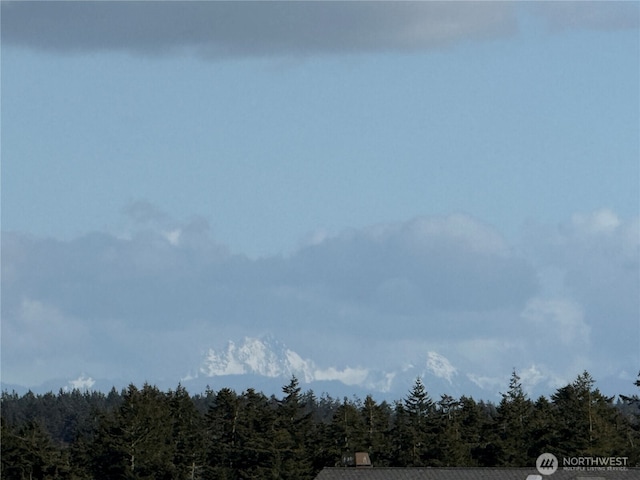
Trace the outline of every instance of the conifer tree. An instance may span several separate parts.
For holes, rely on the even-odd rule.
[[[434,435],[434,426],[432,420],[432,416],[434,409],[434,403],[428,394],[422,380],[418,376],[409,394],[404,400],[401,408],[396,408],[397,423],[396,428],[397,432],[400,436],[401,448],[408,447],[408,461],[407,466],[422,466],[430,464],[430,458],[436,453],[432,451]]]
[[[239,412],[239,399],[236,393],[227,388],[223,388],[217,394],[214,404],[210,406],[209,410],[206,415],[207,451],[207,478],[218,479],[229,479],[236,478],[234,472],[237,465],[238,456],[237,443],[238,437],[237,432]]]
[[[392,419],[391,436],[391,455],[390,466],[395,467],[404,467],[409,465],[412,460],[412,438],[410,421],[403,402],[395,400]]]
[[[69,474],[68,460],[63,452],[55,446],[48,432],[38,422],[31,420],[24,423],[20,426],[12,428],[8,426],[3,418],[1,422],[2,455],[0,455],[2,478],[10,479],[67,478]]]
[[[298,379],[293,375],[290,382],[282,388],[284,396],[278,404],[275,427],[276,469],[281,479],[299,479],[311,477],[313,460],[309,450],[312,430],[311,426],[312,416],[303,399]]]
[[[558,451],[565,456],[614,456],[621,447],[620,436],[615,433],[616,418],[618,414],[613,407],[613,397],[605,397],[598,389],[594,387],[595,381],[588,372],[584,371],[574,382],[557,390],[551,397],[556,408],[556,423],[558,427]]]
[[[237,456],[236,471],[240,478],[279,479],[276,463],[277,456],[274,444],[274,429],[275,413],[269,404],[268,400],[262,393],[258,393],[252,389],[248,389],[240,398],[240,404],[239,415],[236,432],[236,438],[238,454]]]
[[[474,450],[474,458],[478,465],[482,467],[495,467],[500,464],[500,458],[501,452],[500,448],[499,429],[498,425],[496,421],[497,415],[497,409],[491,402],[487,402],[480,400],[475,404],[478,414],[480,444]]]
[[[459,400],[460,409],[459,407],[461,437],[464,447],[466,460],[464,464],[468,466],[489,465],[486,463],[481,462],[486,445],[486,441],[483,435],[485,429],[485,425],[490,421],[485,412],[472,397],[462,396]]]
[[[619,394],[620,400],[619,409],[621,416],[621,421],[622,425],[619,429],[623,438],[622,455],[628,457],[629,466],[640,466],[640,397],[637,392],[630,396]],[[633,384],[640,389],[640,371],[637,379]]]
[[[129,386],[123,397],[123,401],[117,411],[105,414],[102,418],[100,427],[92,448],[94,452],[94,475],[109,479],[138,478],[168,479],[172,477],[174,468],[172,462],[174,451],[170,440],[172,427],[166,397],[156,387],[145,384],[142,389],[137,389],[133,384]]]
[[[530,439],[529,427],[533,411],[533,405],[524,392],[518,374],[513,370],[510,380],[508,392],[502,394],[502,398],[497,408],[496,424],[498,429],[498,436],[499,466],[523,467],[532,464],[528,454],[528,443]]]
[[[174,454],[173,463],[175,467],[177,476],[182,479],[194,480],[200,478],[204,468],[205,458],[203,419],[185,388],[180,383],[174,392],[170,391],[168,396],[169,408],[172,429],[171,436]]]
[[[182,386],[165,394],[146,384],[140,390],[132,385],[120,393],[114,389],[107,395],[97,392],[62,391],[40,395],[2,392],[0,413],[2,418],[2,478],[101,479],[311,479],[322,467],[340,464],[343,456],[352,456],[357,451],[367,451],[377,466],[467,466],[532,465],[539,454],[548,450],[558,456],[628,456],[628,467],[640,464],[640,402],[638,394],[620,395],[617,404],[600,392],[586,371],[570,384],[557,390],[550,400],[541,396],[534,404],[526,396],[515,371],[498,407],[463,395],[459,400],[444,394],[435,405],[419,378],[407,396],[392,406],[377,403],[371,396],[339,402],[324,394],[318,401],[311,391],[303,394],[295,376],[283,389],[283,398],[269,397],[250,389],[240,395],[228,389],[191,397]],[[640,387],[640,374],[634,385]]]
[[[330,449],[336,465],[339,465],[344,462],[349,463],[354,461],[354,455],[356,451],[366,451],[366,428],[365,423],[356,404],[345,397],[342,403],[336,410],[334,414],[328,431],[332,442]]]
[[[370,458],[376,465],[383,466],[389,465],[391,461],[391,445],[389,440],[391,424],[391,411],[388,404],[385,402],[378,404],[371,395],[367,395],[360,410],[360,414],[364,427],[364,442],[363,446],[369,454]]]
[[[469,461],[469,451],[463,437],[461,402],[449,395],[443,394],[440,401],[437,402],[436,417],[436,424],[435,449],[434,462],[437,466],[458,467],[467,465]]]
[[[535,401],[533,408],[531,419],[529,424],[528,455],[529,461],[532,462],[541,454],[547,452],[558,452],[557,416],[555,407],[546,397],[542,396]]]

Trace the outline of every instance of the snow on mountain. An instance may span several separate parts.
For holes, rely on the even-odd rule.
[[[336,398],[356,396],[362,398],[369,394],[379,399],[393,401],[403,398],[412,388],[417,378],[421,378],[430,396],[437,402],[444,393],[456,397],[464,395],[483,400],[499,401],[500,393],[508,387],[508,373],[500,377],[491,377],[458,368],[450,359],[435,351],[429,349],[422,354],[411,353],[408,357],[399,356],[396,364],[390,364],[384,369],[366,368],[362,366],[319,365],[314,360],[304,357],[269,335],[260,338],[246,337],[238,342],[230,341],[221,348],[209,348],[199,365],[186,366],[191,372],[182,378],[147,378],[143,379],[95,377],[88,372],[78,372],[72,380],[62,378],[54,379],[40,385],[17,385],[0,383],[1,389],[24,394],[30,389],[37,393],[62,390],[67,391],[75,389],[107,392],[114,386],[118,391],[131,383],[137,384],[146,381],[166,390],[176,387],[178,381],[192,393],[200,393],[210,387],[215,390],[225,387],[241,392],[251,387],[268,395],[279,395],[292,376],[296,376],[304,388],[332,395]],[[535,365],[520,372],[523,384],[532,396],[538,395],[534,388],[544,380],[545,371]],[[628,391],[632,380],[606,377],[598,382],[603,391],[614,393]],[[563,381],[558,381],[556,388],[563,385]]]
[[[451,385],[453,376],[457,374],[457,369],[452,365],[448,359],[436,352],[430,351],[427,354],[426,369],[436,377],[446,379]]]
[[[347,366],[343,368],[338,368],[334,366],[320,367],[313,360],[304,358],[300,355],[272,337],[268,336],[260,339],[247,337],[238,345],[232,341],[228,342],[226,348],[217,350],[213,348],[209,349],[199,370],[205,377],[214,377],[234,375],[258,375],[271,378],[285,378],[294,375],[303,383],[310,383],[320,381],[337,381],[349,386],[360,386],[370,388],[377,391],[387,391],[395,374],[383,372],[373,372],[366,368]]]
[[[96,384],[95,380],[86,374],[82,373],[77,379],[68,381],[69,386],[65,387],[65,391],[74,390],[89,390]]]
[[[289,377],[294,375],[307,383],[313,380],[313,373],[314,367],[313,362],[304,359],[295,352],[270,337],[261,339],[246,337],[240,346],[229,340],[226,349],[220,351],[210,348],[200,368],[200,372],[206,376],[210,377],[245,374],[255,374],[271,378],[278,377]]]
[[[209,349],[199,369],[200,373],[208,378],[241,375],[257,376],[285,380],[294,375],[303,383],[308,384],[316,382],[338,382],[344,385],[381,393],[389,393],[395,390],[409,388],[417,377],[429,377],[429,383],[439,391],[458,391],[454,384],[458,371],[447,358],[434,351],[427,352],[427,358],[417,366],[412,365],[393,369],[389,371],[375,370],[358,366],[354,367],[318,366],[313,360],[304,358],[272,337],[268,336],[261,338],[245,337],[240,345],[230,340],[224,349]]]
[[[502,377],[489,377],[459,368],[450,359],[435,351],[413,352],[407,356],[399,355],[396,364],[391,363],[383,369],[370,368],[359,365],[321,365],[291,349],[270,335],[258,338],[246,337],[239,342],[229,341],[221,348],[209,348],[198,365],[187,366],[190,373],[182,378],[110,379],[93,377],[84,372],[76,374],[74,379],[55,379],[38,386],[26,386],[1,384],[3,389],[24,393],[29,388],[36,392],[79,389],[86,390],[109,391],[112,387],[123,389],[130,383],[139,384],[142,380],[152,383],[162,389],[174,388],[178,382],[194,393],[199,393],[210,387],[215,390],[225,387],[238,391],[253,388],[266,394],[280,394],[283,386],[294,376],[299,380],[303,388],[330,394],[337,397],[365,396],[371,394],[375,397],[393,401],[404,397],[412,388],[417,378],[421,378],[430,396],[437,402],[443,394],[459,397],[465,395],[492,401],[499,400],[499,393],[507,388],[509,379],[507,373]],[[523,385],[532,388],[539,383],[545,372],[534,366],[522,372]],[[616,392],[612,386],[608,391]]]

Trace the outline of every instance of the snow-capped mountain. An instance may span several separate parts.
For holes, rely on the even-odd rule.
[[[342,368],[332,366],[321,368],[312,359],[307,359],[270,336],[260,338],[245,337],[239,345],[232,341],[228,342],[224,349],[209,349],[198,372],[206,377],[216,377],[238,375],[254,375],[270,378],[288,379],[295,375],[303,385],[321,381],[337,381],[349,386],[361,386],[380,391],[387,391],[389,380],[393,377],[386,373],[381,376],[379,372],[372,372],[366,368],[346,366]]]
[[[108,392],[111,388],[122,389],[130,383],[138,384],[144,381],[155,385],[164,390],[173,389],[179,382],[192,393],[202,393],[207,387],[216,390],[227,387],[239,392],[251,388],[269,395],[280,395],[283,387],[295,376],[299,381],[303,390],[312,390],[318,395],[326,393],[336,398],[357,396],[363,398],[370,393],[376,399],[393,401],[404,398],[412,388],[417,378],[421,378],[431,398],[437,402],[443,393],[458,398],[463,395],[490,401],[499,401],[501,392],[507,391],[510,372],[505,372],[504,378],[486,377],[461,368],[442,354],[432,350],[412,354],[411,358],[398,356],[396,364],[390,364],[387,368],[379,369],[358,365],[322,365],[310,358],[306,358],[272,336],[268,335],[259,338],[247,336],[240,341],[229,341],[224,345],[211,348],[204,352],[198,365],[191,365],[191,373],[180,378],[109,379],[92,376],[91,372],[79,372],[75,378],[51,380],[39,386],[30,386],[2,384],[2,390],[24,393],[29,389],[36,393],[61,390],[68,391],[74,389]],[[542,374],[533,365],[530,369],[520,372],[524,388],[530,383],[529,377],[539,378]],[[627,390],[606,378],[598,383],[605,387],[603,391],[615,393]],[[539,394],[533,390],[528,392],[533,399]]]
[[[230,341],[222,348],[209,348],[200,366],[198,375],[185,378],[186,384],[191,381],[217,383],[227,382],[237,385],[241,378],[254,381],[261,379],[260,384],[264,384],[268,378],[283,386],[293,375],[304,385],[314,390],[319,385],[334,390],[348,391],[359,394],[365,392],[394,398],[406,394],[418,377],[422,378],[431,393],[436,399],[443,393],[454,395],[478,393],[479,387],[464,376],[459,375],[458,370],[446,357],[434,351],[425,352],[424,356],[413,364],[393,365],[387,370],[372,369],[360,366],[321,366],[311,359],[304,357],[271,336],[259,338],[246,337],[239,343]]]
[[[193,393],[201,393],[208,387],[216,390],[226,387],[239,391],[253,388],[266,394],[280,394],[283,386],[295,375],[304,390],[310,389],[318,394],[327,393],[338,398],[343,396],[364,398],[368,393],[377,398],[396,400],[404,397],[413,385],[417,377],[422,378],[431,396],[437,401],[442,393],[453,395],[469,394],[474,395],[479,394],[478,386],[467,380],[447,358],[435,351],[428,351],[421,357],[409,362],[404,359],[397,359],[400,363],[383,370],[357,365],[321,365],[295,351],[271,335],[260,337],[246,337],[239,341],[229,341],[225,344],[211,348],[205,352],[199,365],[191,367],[191,373],[177,379],[143,379],[163,389],[174,389],[179,382]],[[90,372],[79,372],[77,378],[52,380],[38,387],[29,387],[35,392],[56,391],[60,389],[67,391],[72,389],[108,391],[114,386],[118,389],[124,388],[130,383],[137,383],[136,379],[113,379],[93,378]],[[28,389],[24,386],[3,384],[4,389],[24,393]],[[479,398],[487,398],[487,392],[483,392]]]
[[[245,337],[243,342],[239,345],[232,341],[228,342],[226,348],[222,350],[209,349],[203,362],[199,369],[200,373],[208,377],[249,374],[258,375],[271,378],[295,376],[306,383],[313,381],[315,366],[311,360],[304,359],[298,354],[271,337],[261,339]]]

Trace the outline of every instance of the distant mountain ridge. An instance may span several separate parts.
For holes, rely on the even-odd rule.
[[[427,386],[434,390],[438,395],[442,393],[454,394],[462,391],[464,386],[477,392],[479,387],[464,377],[459,375],[457,370],[446,357],[434,351],[428,351],[419,364],[382,370],[371,369],[360,366],[351,367],[319,366],[312,359],[304,358],[270,335],[261,338],[245,337],[239,345],[230,340],[224,349],[209,348],[201,365],[198,377],[202,380],[201,375],[209,379],[242,375],[265,377],[285,381],[292,376],[296,376],[303,384],[308,384],[312,388],[316,382],[337,382],[349,387],[354,387],[379,394],[387,394],[396,393],[399,388],[404,393],[413,383],[417,377],[425,378]]]
[[[156,381],[152,379],[143,380],[166,389],[174,388],[180,383],[194,393],[203,392],[207,387],[215,389],[226,387],[241,391],[251,387],[269,394],[278,394],[283,386],[294,376],[299,380],[303,388],[332,395],[363,396],[370,394],[374,396],[391,399],[402,398],[418,377],[422,377],[429,390],[437,398],[440,393],[456,394],[461,393],[480,393],[472,382],[464,382],[464,389],[459,380],[464,379],[444,356],[432,351],[427,352],[417,365],[392,366],[386,371],[357,366],[320,366],[314,360],[304,357],[271,335],[259,337],[245,337],[239,342],[229,340],[224,346],[208,349],[199,365],[181,379]],[[113,386],[119,389],[137,381],[121,379],[94,379],[89,372],[81,372],[76,379],[53,379],[40,386],[2,385],[3,390],[24,393],[30,389],[36,393],[40,392],[78,389],[108,392]]]
[[[337,398],[357,396],[363,398],[369,394],[379,399],[396,400],[404,398],[419,376],[422,380],[429,394],[436,402],[444,394],[458,397],[465,395],[479,400],[498,401],[501,393],[508,388],[508,376],[512,371],[505,371],[505,383],[499,386],[469,372],[462,372],[445,356],[431,349],[410,363],[400,363],[407,359],[398,358],[399,365],[391,365],[384,370],[355,366],[320,366],[314,360],[304,357],[271,335],[260,337],[245,337],[239,342],[228,340],[225,346],[207,349],[199,365],[191,367],[191,374],[175,379],[116,379],[91,378],[91,372],[82,372],[74,379],[54,379],[38,386],[27,386],[1,383],[1,390],[23,394],[30,390],[36,393],[67,391],[74,389],[107,392],[114,387],[119,390],[130,384],[151,383],[162,389],[173,389],[180,383],[194,394],[203,392],[207,387],[216,390],[227,387],[240,392],[251,387],[268,395],[279,395],[283,386],[294,376],[299,380],[303,390],[312,390],[317,394],[326,393]],[[596,382],[602,391],[611,394],[628,393],[633,391],[631,384],[608,378]]]

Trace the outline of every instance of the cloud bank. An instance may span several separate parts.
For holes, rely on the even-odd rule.
[[[522,7],[510,2],[174,2],[135,1],[131,2],[2,2],[2,42],[6,45],[16,45],[52,52],[76,52],[119,51],[142,55],[163,55],[187,51],[212,59],[265,56],[301,56],[323,54],[398,51],[408,52],[425,51],[449,46],[464,41],[497,38],[513,35],[518,29],[518,17],[520,10],[535,15],[555,30],[566,28],[619,29],[638,27],[637,4],[629,2],[569,2]]]
[[[193,49],[202,56],[211,57],[279,55],[391,50],[412,50],[437,47],[464,39],[502,35],[512,31],[514,24],[512,9],[497,5],[486,6],[467,4],[464,9],[447,3],[321,2],[50,2],[19,3],[3,4],[3,41],[41,49],[68,51],[79,50],[124,50],[139,53],[168,53],[182,49]]]
[[[637,369],[640,336],[638,219],[626,220],[607,210],[578,215],[559,226],[531,226],[518,246],[509,245],[495,229],[469,216],[422,217],[398,223],[377,225],[320,238],[290,255],[253,259],[231,253],[211,236],[204,219],[177,222],[145,202],[126,209],[133,222],[128,234],[93,233],[67,242],[7,232],[2,235],[2,381],[32,385],[57,377],[125,378],[128,382],[159,378],[182,378],[209,359],[207,368],[242,373],[245,367],[211,357],[211,349],[231,340],[271,334],[304,356],[283,355],[291,365],[307,365],[314,378],[333,378],[355,383],[371,369],[391,372],[389,365],[424,364],[424,370],[449,382],[465,374],[478,384],[505,386],[503,378],[515,366],[531,373],[530,380],[544,387],[572,377],[587,367],[597,377]],[[269,369],[268,352],[260,350],[261,355],[248,355],[246,364],[259,371],[261,360]]]

